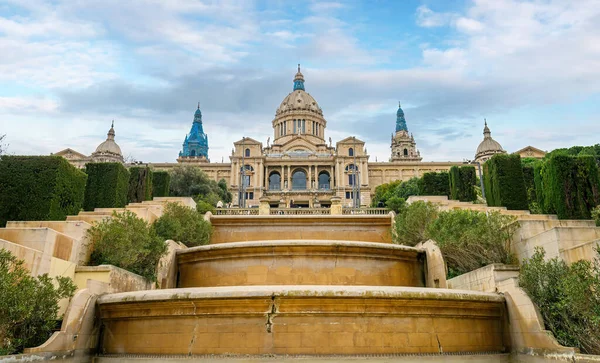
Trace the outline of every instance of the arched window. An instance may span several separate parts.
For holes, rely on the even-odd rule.
[[[346,166],[345,169],[347,171],[351,171],[356,169],[355,165],[354,164],[350,164]]]
[[[318,189],[329,190],[330,188],[330,177],[328,173],[324,171],[323,171],[319,173],[318,178]]]
[[[250,149],[246,148],[248,149],[245,149],[245,157],[250,157]]]
[[[253,172],[254,170],[252,166],[247,164],[245,165],[243,166],[245,167],[240,167],[240,171],[242,171],[244,169],[247,171]]]
[[[281,178],[279,173],[278,172],[274,172],[270,174],[269,179],[269,190],[281,190]]]
[[[295,190],[306,190],[307,181],[306,174],[303,170],[297,170],[293,172],[292,177],[292,189]]]
[[[196,151],[195,150],[191,150],[190,156],[191,155],[192,156],[196,156]]]
[[[349,148],[348,155],[350,156],[354,156],[354,152],[353,148]]]
[[[405,147],[404,152],[404,156],[408,156],[408,151]]]

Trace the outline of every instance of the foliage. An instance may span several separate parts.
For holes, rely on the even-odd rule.
[[[522,167],[532,167],[536,164],[540,162],[540,160],[536,158],[532,157],[525,157],[521,158],[521,163]]]
[[[450,196],[450,192],[449,175],[447,172],[443,172],[437,173],[432,172],[430,173],[425,173],[422,178],[422,182],[420,190],[420,195],[433,195]]]
[[[228,192],[225,180],[219,184],[213,180],[204,172],[200,168],[192,166],[178,166],[171,171],[170,195],[175,196],[189,196],[193,197],[197,203],[201,200],[209,203],[215,207],[219,200],[224,201],[232,199],[231,193]]]
[[[64,220],[67,215],[73,215],[79,212],[83,203],[87,175],[68,163],[66,159],[59,156],[4,156],[0,162],[0,226],[4,226],[8,220]]]
[[[0,355],[19,353],[26,347],[34,347],[42,344],[49,338],[58,318],[58,301],[64,298],[71,298],[76,288],[69,277],[57,277],[54,281],[46,274],[35,277],[30,276],[30,272],[25,267],[23,261],[18,259],[6,250],[0,248],[0,339]]]
[[[591,156],[581,156],[575,157],[558,154],[548,159],[541,169],[541,189],[535,190],[538,194],[543,192],[543,209],[545,213],[556,213],[560,219],[589,219],[591,215],[591,210],[600,203],[600,182],[595,158]]]
[[[88,181],[85,192],[84,210],[88,211],[92,211],[96,208],[123,208],[127,203],[127,197],[129,185],[130,174],[122,164],[118,163],[89,163],[85,165],[88,176]]]
[[[153,173],[153,180],[152,197],[165,197],[169,196],[170,178],[170,174],[165,171],[157,171]]]
[[[169,239],[181,242],[190,247],[208,244],[212,231],[212,226],[208,222],[204,220],[203,216],[197,211],[181,205],[177,203],[167,203],[162,216],[154,222],[153,226],[158,236],[165,240]]]
[[[113,213],[112,218],[104,220],[88,229],[87,234],[93,246],[93,250],[90,260],[90,265],[110,264],[130,271],[153,281],[156,279],[156,269],[159,259],[168,251],[163,239],[157,236],[155,230],[148,225],[144,220],[139,218],[133,213],[127,210],[122,213]]]
[[[230,203],[232,200],[232,195],[228,190],[228,188],[227,183],[225,179],[221,179],[217,184],[220,189],[221,189],[222,201],[225,203]]]
[[[389,199],[388,199],[386,203],[386,207],[390,210],[394,211],[395,213],[399,213],[405,206],[406,202],[404,198],[401,198],[397,196],[394,196]]]
[[[380,185],[375,188],[375,192],[372,201],[372,207],[384,206],[386,204],[387,200],[391,198],[394,194],[395,189],[403,182],[401,180],[397,180],[389,183],[385,183]]]
[[[5,137],[6,139],[6,134],[2,134],[1,136],[0,134],[0,159],[2,155],[6,153],[6,150],[8,146],[5,144],[4,143]]]
[[[426,232],[427,226],[437,218],[438,214],[438,210],[437,206],[429,202],[417,201],[401,209],[395,219],[395,242],[404,245],[413,246],[428,239]]]
[[[477,196],[474,187],[476,183],[476,175],[475,168],[471,166],[464,166],[460,167],[456,166],[452,166],[449,172],[449,177],[450,199],[468,202],[476,201]],[[487,187],[486,189],[486,195],[487,193]]]
[[[520,285],[538,307],[544,321],[546,328],[552,332],[560,344],[565,346],[578,347],[586,354],[600,354],[600,265],[597,259],[593,262],[582,260],[575,262],[569,266],[562,259],[556,258],[545,261],[545,251],[539,246],[531,258],[523,262],[519,279]]]
[[[544,161],[550,160],[554,156],[558,155],[569,156],[593,156],[595,159],[597,164],[600,164],[600,144],[596,144],[591,146],[574,146],[570,148],[566,148],[556,149],[548,153],[544,157]]]
[[[518,227],[516,217],[502,214],[498,212],[486,213],[469,210],[454,210],[440,213],[438,218],[428,225],[426,231],[427,239],[432,239],[438,244],[448,267],[448,277],[451,278],[493,263],[500,263],[509,264],[515,262],[515,258],[510,252],[510,242]]]
[[[533,204],[537,204],[537,199],[535,185],[535,174],[534,164],[530,164],[530,165],[522,167],[523,176],[524,182],[527,198],[528,208],[530,211],[535,208]]]
[[[198,200],[196,203],[196,211],[201,214],[206,214],[204,213],[209,212],[214,213],[215,211],[215,206],[210,203],[203,200]]]
[[[405,200],[414,195],[420,195],[420,186],[421,182],[419,178],[414,177],[406,181],[401,181],[399,180],[377,186],[375,190],[375,195],[372,201],[372,207],[387,206],[388,200],[394,197],[403,199]],[[393,203],[398,203],[398,199],[397,200]]]
[[[598,206],[596,206],[591,212],[591,216],[595,221],[596,226],[600,227],[600,205]]]
[[[484,183],[486,194],[486,198],[488,206],[503,206],[510,210],[524,210],[528,209],[527,191],[525,185],[523,170],[519,154],[496,154],[485,163],[483,167],[484,171]]]
[[[128,192],[128,201],[138,203],[143,201],[152,199],[153,179],[153,173],[149,167],[130,167],[129,170],[130,174]]]

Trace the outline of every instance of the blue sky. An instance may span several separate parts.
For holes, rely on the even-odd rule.
[[[450,1],[271,1],[115,0],[72,0],[68,1],[0,0],[0,134],[6,134],[11,154],[48,154],[69,147],[89,155],[104,138],[113,118],[119,143],[125,155],[147,162],[174,162],[192,121],[197,101],[201,101],[205,130],[209,135],[211,161],[227,160],[234,141],[246,135],[266,143],[275,109],[291,90],[297,62],[302,64],[307,90],[319,103],[328,122],[325,136],[336,141],[353,134],[366,141],[371,160],[387,160],[398,100],[402,101],[409,127],[426,162],[470,159],[482,137],[483,118],[487,118],[494,137],[510,152],[529,145],[544,149],[600,143],[600,4],[597,0],[557,1],[476,0]]]

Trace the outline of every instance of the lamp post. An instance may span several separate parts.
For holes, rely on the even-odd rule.
[[[356,163],[356,152],[357,154],[356,145],[356,138],[357,137],[353,136],[353,154],[354,158],[352,174],[353,176],[353,188],[352,188],[354,208],[360,208],[360,183],[359,172]]]
[[[478,161],[465,160],[465,163],[469,164],[473,164],[478,166],[478,171],[480,182],[480,186],[482,193],[482,198],[485,199],[486,199],[485,195],[485,191],[482,174],[481,163]]]
[[[240,208],[245,208],[245,137],[243,137],[242,142],[242,155],[241,178],[239,192],[238,204]]]

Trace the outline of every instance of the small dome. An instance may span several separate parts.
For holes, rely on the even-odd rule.
[[[109,131],[107,135],[107,139],[98,146],[93,154],[105,154],[107,153],[122,156],[121,150],[117,143],[114,141],[115,135],[114,126],[114,122],[113,122]]]
[[[487,125],[487,121],[485,121],[484,132],[483,131],[484,137],[483,141],[479,145],[476,152],[476,159],[486,156],[492,155],[498,153],[505,153],[505,151],[500,144],[491,137],[491,132]]]

